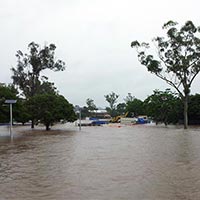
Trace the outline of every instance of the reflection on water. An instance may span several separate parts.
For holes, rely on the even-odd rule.
[[[200,136],[198,127],[186,131],[179,128],[171,127],[168,128],[142,125],[142,126],[125,127],[110,126],[98,127],[83,127],[81,132],[71,131],[55,131],[48,134],[34,132],[29,134],[21,133],[16,134],[12,143],[5,135],[1,137],[0,141],[0,200],[6,200],[10,199],[21,200],[56,200],[80,200],[90,200],[101,199],[106,200],[137,199],[148,199],[152,200],[161,199],[200,199]]]

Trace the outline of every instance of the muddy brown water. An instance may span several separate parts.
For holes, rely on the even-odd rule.
[[[124,126],[111,125],[100,127],[83,127],[80,133],[77,128],[66,125],[59,130],[54,130],[49,133],[38,131],[26,131],[20,128],[14,128],[14,138],[12,142],[7,135],[8,129],[0,127],[0,200],[110,200],[144,200],[173,200],[175,199],[188,200],[200,199],[200,128],[196,127],[185,130],[179,127],[167,127],[150,125]]]

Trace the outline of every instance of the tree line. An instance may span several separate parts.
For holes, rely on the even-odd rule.
[[[164,123],[165,125],[172,124],[184,124],[184,115],[183,113],[184,105],[181,98],[177,93],[173,92],[169,89],[162,91],[157,89],[153,91],[153,94],[149,95],[145,100],[141,100],[137,98],[130,93],[124,98],[124,102],[118,103],[119,94],[112,92],[104,96],[109,106],[105,108],[112,118],[118,116],[124,116],[126,112],[128,117],[137,117],[142,115],[146,115],[156,123],[156,124],[160,123]],[[189,119],[188,123],[192,125],[196,124],[200,124],[200,94],[197,94],[188,96],[188,103],[189,107],[188,112]],[[97,107],[92,99],[88,98],[86,101],[86,105],[82,108],[82,116],[84,117],[89,116],[93,116],[94,111],[97,110]]]

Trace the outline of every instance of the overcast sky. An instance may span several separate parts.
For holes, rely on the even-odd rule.
[[[16,66],[16,59],[15,54],[18,49],[27,52],[27,45],[33,41],[41,45],[53,43],[57,46],[56,53],[56,58],[61,59],[66,62],[67,66],[65,72],[45,72],[49,76],[49,80],[54,82],[61,94],[65,96],[72,104],[84,106],[87,98],[93,99],[96,105],[102,107],[107,106],[104,95],[114,92],[120,95],[118,103],[122,102],[129,92],[136,97],[143,100],[156,89],[163,90],[169,86],[159,79],[150,73],[138,62],[135,50],[130,47],[131,41],[136,40],[150,42],[153,37],[163,34],[162,25],[169,20],[173,20],[182,24],[188,20],[192,20],[196,25],[200,25],[200,19],[199,15],[200,1],[196,0],[185,1],[181,0],[169,0],[165,1],[157,0],[82,0],[0,0],[1,5],[0,8],[0,42],[1,46],[0,51],[0,82],[11,83],[11,73],[10,68]],[[200,93],[200,77],[198,76],[193,85],[192,89],[192,93]]]

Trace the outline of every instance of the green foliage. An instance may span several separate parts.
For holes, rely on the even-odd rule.
[[[15,89],[13,85],[10,85],[6,86],[5,84],[1,84],[0,87],[0,123],[8,123],[10,120],[10,112],[9,105],[7,104],[5,104],[5,100],[8,99],[12,99],[17,100],[16,104],[13,104],[13,121],[15,121],[20,122],[24,124],[26,122],[30,120],[30,115],[27,108],[26,101],[25,99],[22,99],[17,96],[18,94],[17,90]]]
[[[111,92],[111,93],[104,96],[106,99],[106,100],[109,104],[111,109],[114,109],[115,107],[115,105],[119,96],[120,95],[118,95],[113,92]]]
[[[53,43],[48,46],[44,46],[42,49],[37,43],[33,42],[28,45],[29,54],[25,54],[21,52],[23,51],[18,50],[16,55],[17,59],[17,67],[11,69],[12,73],[13,84],[19,88],[22,92],[21,96],[22,95],[28,100],[37,94],[50,93],[56,94],[55,93],[55,88],[53,83],[48,82],[48,77],[44,76],[41,75],[42,72],[47,69],[55,71],[63,71],[65,68],[65,64],[63,61],[59,60],[55,61],[55,51],[56,47]],[[34,128],[34,118],[32,118],[32,128]]]
[[[189,98],[189,107],[188,111],[189,119],[189,124],[200,124],[200,94],[195,94],[197,95],[191,95]]]
[[[126,107],[126,109],[129,113],[133,113],[130,115],[137,117],[139,115],[144,115],[145,113],[143,103],[144,102],[136,98],[135,97],[132,101],[128,101]]]
[[[153,120],[157,123],[162,122],[160,123],[165,123],[166,125],[170,123],[177,123],[179,119],[180,105],[181,107],[180,100],[175,93],[171,92],[171,90],[169,89],[167,89],[164,91],[155,90],[153,94],[148,97],[144,102],[144,105],[146,112],[147,115],[153,118]]]
[[[49,130],[49,127],[52,126],[55,122],[59,122],[61,120],[74,121],[76,118],[75,114],[73,110],[73,105],[68,102],[63,96],[55,94],[38,94],[31,98],[28,103],[29,103],[29,107],[30,111],[32,111],[33,118],[42,123],[46,126],[46,130]]]
[[[27,102],[25,99],[18,98],[16,105],[14,105],[14,117],[15,121],[22,123],[23,125],[31,119],[31,114],[30,114],[28,109]]]
[[[116,112],[115,109],[116,111],[116,106],[117,100],[119,96],[120,95],[115,94],[117,93],[111,92],[110,94],[104,95],[104,96],[106,100],[109,104],[110,107],[107,108],[107,111],[111,114],[109,115],[114,116]]]
[[[56,94],[57,93],[56,89],[57,89],[54,85],[54,83],[46,81],[42,82],[38,89],[38,94],[45,94],[43,93],[52,94]]]
[[[134,95],[133,97],[131,93],[128,93],[128,94],[124,100],[126,103],[133,101],[135,99]]]
[[[5,100],[8,99],[12,99],[16,100],[17,98],[17,92],[13,86],[14,85],[10,85],[6,86],[5,84],[0,84],[0,123],[10,122],[8,121],[10,121],[9,106],[8,104],[5,104]],[[14,115],[12,116],[15,116],[15,109],[16,105],[13,106],[13,111]]]
[[[94,105],[94,100],[93,100],[89,98],[86,100],[86,104],[89,111],[93,111],[98,109],[97,108],[95,104]]]
[[[149,46],[148,43],[140,43],[137,41],[132,42],[131,46],[136,48],[138,54],[138,58],[141,64],[147,66],[148,71],[154,74],[163,80],[176,89],[182,99],[184,103],[184,128],[187,128],[188,120],[187,111],[188,113],[188,97],[190,92],[190,88],[193,81],[199,72],[200,70],[200,37],[199,39],[200,28],[195,26],[192,21],[187,21],[183,26],[179,28],[177,27],[178,23],[171,21],[164,24],[163,28],[166,32],[167,37],[158,37],[154,38],[154,42],[157,47],[157,54],[158,58],[155,58],[155,56],[150,54],[146,54],[146,51]]]
[[[17,59],[17,67],[11,69],[13,73],[12,80],[13,78],[13,83],[21,90],[23,95],[27,98],[29,98],[41,92],[41,87],[45,87],[45,83],[43,83],[49,79],[45,76],[41,76],[41,72],[45,70],[45,69],[49,69],[55,71],[63,71],[65,68],[65,64],[63,61],[59,60],[55,61],[55,52],[56,46],[53,44],[48,45],[50,46],[45,46],[42,48],[37,44],[33,42],[28,45],[29,54],[25,54],[23,53],[19,50],[16,55]]]
[[[126,111],[126,104],[124,103],[119,103],[116,108],[116,115],[124,115]]]
[[[87,106],[83,106],[85,107],[81,108],[81,118],[83,119],[89,116],[90,116],[90,112],[88,111],[88,107]]]

